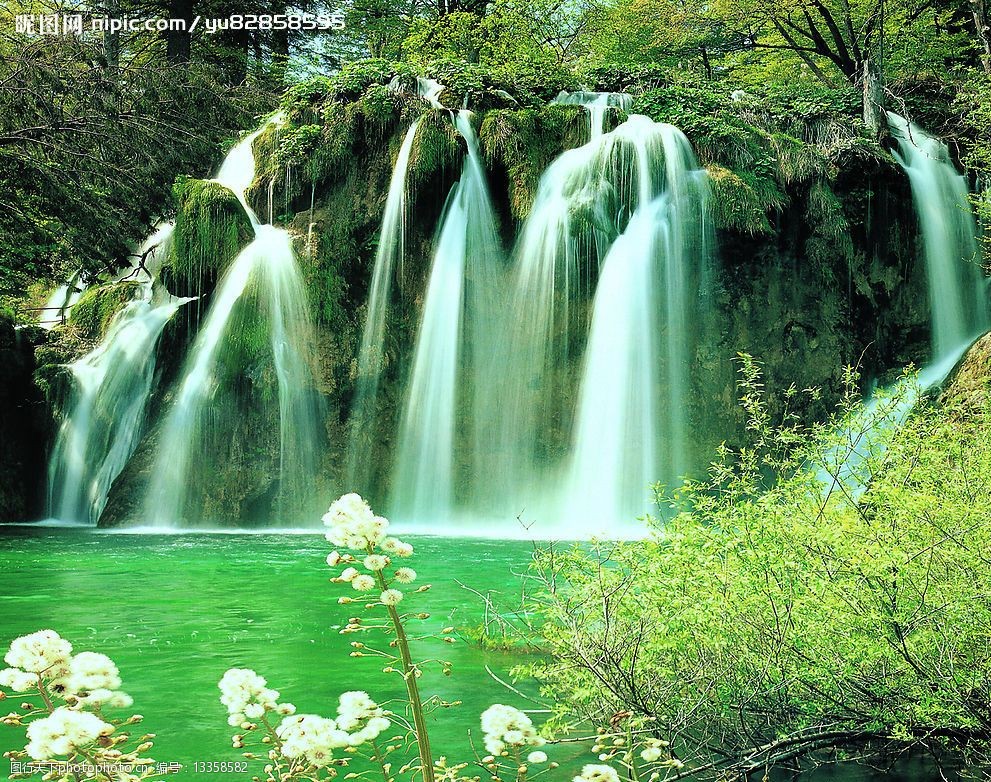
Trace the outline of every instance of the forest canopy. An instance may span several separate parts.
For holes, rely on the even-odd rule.
[[[543,84],[622,90],[636,84],[689,84],[720,95],[785,91],[791,104],[821,106],[825,95],[846,95],[840,102],[862,114],[871,132],[882,135],[884,107],[922,114],[933,131],[959,134],[973,163],[987,163],[988,74],[991,70],[991,33],[986,0],[716,0],[535,0],[350,0],[338,6],[315,2],[192,0],[14,0],[0,10],[0,226],[0,287],[9,298],[33,281],[62,281],[82,268],[84,277],[120,266],[137,240],[172,210],[171,185],[178,173],[207,172],[226,143],[276,105],[280,91],[303,78],[334,73],[347,63],[369,57],[404,63],[418,73],[458,78],[457,73],[485,72],[502,82],[538,89]],[[332,15],[344,24],[319,30],[251,29],[239,22],[222,30],[189,29],[193,19],[266,18],[293,15]],[[94,19],[182,20],[186,30],[100,32]],[[40,35],[37,21],[49,16],[81,18],[82,29]]]

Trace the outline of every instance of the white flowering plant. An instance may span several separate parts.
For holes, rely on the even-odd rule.
[[[142,720],[140,715],[114,717],[107,711],[130,708],[133,700],[120,689],[122,683],[118,668],[108,656],[87,650],[73,655],[73,645],[53,630],[45,629],[14,639],[4,657],[8,667],[0,671],[0,700],[16,701],[18,706],[0,719],[7,726],[25,729],[27,741],[23,749],[5,753],[5,757],[23,764],[24,771],[12,771],[9,779],[25,779],[35,774],[33,763],[47,764],[44,779],[59,780],[144,780],[162,777],[160,766],[144,754],[153,746],[153,734],[134,735],[133,731]],[[73,766],[92,770],[86,771],[60,771]]]
[[[260,675],[249,668],[230,668],[219,681],[220,701],[227,711],[233,746],[259,767],[252,779],[267,782],[325,782],[342,774],[348,780],[380,772],[384,781],[439,782],[521,782],[554,772],[560,765],[548,759],[547,744],[526,712],[505,704],[492,704],[479,716],[483,749],[477,748],[471,762],[454,762],[432,755],[426,717],[435,710],[460,704],[420,694],[419,679],[430,664],[449,676],[453,665],[444,659],[415,659],[406,624],[429,619],[429,613],[407,610],[409,596],[429,591],[429,585],[414,586],[418,574],[404,562],[414,554],[413,545],[388,535],[389,521],[376,515],[361,497],[351,493],[335,501],[323,518],[327,540],[336,547],[325,560],[336,573],[330,581],[350,588],[338,601],[341,605],[363,604],[364,616],[349,618],[342,634],[380,632],[388,639],[386,644],[353,640],[350,656],[381,658],[383,673],[402,677],[407,695],[402,709],[390,711],[362,690],[340,693],[335,716],[302,714]],[[45,630],[14,640],[4,660],[11,666],[0,673],[0,699],[8,698],[5,689],[25,699],[20,708],[1,719],[5,724],[28,728],[25,750],[6,754],[13,759],[84,762],[93,767],[138,767],[137,771],[112,776],[76,771],[70,776],[44,776],[54,780],[144,780],[159,776],[154,761],[140,756],[152,746],[150,734],[141,736],[133,747],[129,728],[142,720],[138,715],[115,721],[103,709],[130,707],[131,699],[120,690],[120,674],[109,657],[91,652],[72,653],[72,645],[53,631]],[[572,782],[655,782],[689,776],[648,723],[627,714],[614,718],[612,730],[601,729],[591,740],[599,762],[585,765]],[[438,636],[443,643],[455,643],[454,627],[444,627]],[[27,774],[12,774],[10,779],[27,778]]]

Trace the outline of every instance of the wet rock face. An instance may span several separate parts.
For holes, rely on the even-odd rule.
[[[928,358],[928,312],[910,192],[901,171],[881,154],[840,160],[828,177],[809,163],[807,175],[752,174],[711,146],[705,149],[706,165],[725,179],[715,196],[740,203],[716,216],[718,258],[709,290],[714,315],[700,327],[703,335],[694,357],[692,423],[698,464],[706,464],[719,441],[741,444],[745,438],[737,403],[735,354],[746,351],[762,362],[771,398],[781,400],[788,385],[823,387],[823,399],[800,413],[810,420],[825,417],[839,392],[843,365],[860,364],[865,380],[884,380],[885,371]],[[357,103],[335,105],[322,124],[268,128],[254,143],[258,176],[247,197],[258,213],[291,230],[316,332],[309,358],[323,403],[326,444],[314,491],[322,500],[348,488],[343,471],[359,344],[380,225],[394,159],[408,125],[423,108],[386,95],[389,110]],[[114,485],[101,526],[139,523],[161,421],[215,280],[250,235],[239,205],[209,183],[188,180],[180,194],[180,222],[187,221],[162,273],[177,293],[206,295],[182,311],[166,331],[159,349],[159,383],[150,404],[147,432],[133,459]],[[447,197],[460,172],[461,151],[445,112],[424,119],[411,160],[405,258],[388,321],[377,425],[370,432],[365,457],[380,481],[368,495],[379,506],[388,494],[397,428],[435,237]],[[505,247],[509,250],[530,207],[540,173],[559,152],[581,143],[586,131],[579,107],[479,110],[477,119],[490,187]],[[272,450],[273,422],[255,411],[255,402],[267,396],[266,375],[246,359],[231,375],[244,386],[244,407],[223,445],[229,452],[197,488],[213,523],[238,527],[269,515],[276,492],[277,453]],[[549,453],[568,447],[568,426],[546,431]],[[583,345],[574,345],[576,372]]]
[[[15,329],[12,320],[0,313],[0,423],[0,522],[31,521],[42,516],[44,511],[44,483],[46,474],[44,445],[50,434],[44,399],[33,378],[35,367],[34,348],[45,340],[46,332],[33,328]]]
[[[939,403],[950,410],[953,415],[967,415],[972,412],[985,411],[988,403],[988,395],[991,390],[991,332],[978,339],[968,351],[950,376],[939,399]]]

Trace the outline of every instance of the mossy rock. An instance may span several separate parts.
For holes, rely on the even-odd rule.
[[[103,339],[116,315],[138,296],[142,288],[142,284],[135,281],[125,281],[88,288],[69,312],[69,324],[76,329],[80,338],[87,341],[97,343]]]
[[[710,208],[717,229],[734,231],[752,236],[773,234],[773,229],[768,214],[780,210],[787,204],[787,197],[772,180],[760,179],[747,172],[735,172],[723,166],[709,165],[707,169],[711,186]]]
[[[971,347],[951,374],[939,399],[940,404],[956,418],[976,416],[985,413],[988,407],[991,390],[991,332],[978,339]]]
[[[441,172],[457,170],[463,158],[464,142],[454,125],[448,113],[443,111],[430,111],[425,114],[417,131],[414,141],[409,164],[410,178],[413,183],[421,183],[429,180]]]
[[[534,200],[540,178],[552,161],[566,149],[576,147],[583,143],[587,132],[584,125],[585,111],[579,106],[552,105],[537,109],[496,110],[485,113],[479,133],[481,148],[490,166],[503,168],[507,174],[511,213],[520,221],[528,215]]]
[[[226,267],[252,239],[254,233],[249,217],[233,192],[217,182],[194,179],[183,179],[176,183],[175,193],[178,204],[176,223],[167,259],[160,276],[172,294],[178,296],[197,296],[210,291]]]

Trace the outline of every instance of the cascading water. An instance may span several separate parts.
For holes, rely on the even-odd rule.
[[[393,278],[399,268],[400,273],[405,252],[407,205],[406,177],[413,146],[420,120],[416,120],[406,133],[393,170],[381,227],[359,351],[355,395],[351,410],[346,474],[348,486],[358,491],[365,492],[369,482],[370,465],[366,455],[374,436],[377,410],[377,399],[382,370],[387,316],[390,305]]]
[[[38,325],[47,330],[65,322],[69,315],[72,308],[79,299],[86,288],[85,284],[81,282],[79,271],[68,282],[57,287],[49,297],[41,311],[38,321]]]
[[[449,196],[429,276],[400,429],[391,507],[396,518],[416,522],[439,522],[449,518],[454,502],[456,429],[458,425],[459,405],[477,403],[489,390],[479,379],[485,371],[476,362],[488,362],[492,353],[489,341],[498,338],[490,327],[491,303],[498,295],[498,238],[475,133],[468,110],[455,115],[456,127],[465,140],[467,149],[461,177]],[[463,394],[467,376],[474,378],[473,395]]]
[[[48,512],[51,517],[66,521],[96,524],[105,505],[110,487],[136,449],[142,431],[156,366],[156,349],[163,330],[177,310],[187,300],[174,298],[149,279],[140,287],[140,294],[116,315],[101,343],[92,351],[70,365],[74,386],[67,414],[58,431],[49,466]],[[168,240],[171,225],[154,233],[141,249],[141,253]]]
[[[250,146],[259,131],[247,137],[232,150],[216,180],[232,188],[251,216],[256,234],[254,241],[240,252],[219,281],[206,316],[184,366],[174,399],[163,425],[146,501],[146,516],[154,526],[175,526],[189,520],[202,521],[198,497],[189,496],[194,476],[212,467],[199,461],[200,449],[225,437],[216,427],[229,423],[218,411],[218,380],[227,351],[243,350],[244,333],[232,326],[237,316],[254,326],[261,324],[269,331],[267,335],[278,398],[279,453],[278,508],[284,515],[300,511],[316,468],[320,423],[319,408],[306,355],[314,340],[307,310],[305,288],[293,254],[289,233],[272,226],[259,224],[246,202],[244,190],[254,178],[254,162]]]
[[[632,106],[632,96],[624,93],[596,92],[579,91],[575,92],[563,91],[555,98],[554,103],[568,105],[580,105],[585,107],[590,119],[590,136],[593,140],[602,135],[604,131],[605,118],[609,109],[613,108],[628,112]]]
[[[536,511],[545,526],[554,521],[602,530],[646,511],[649,484],[675,478],[688,468],[686,424],[688,381],[710,258],[706,181],[684,136],[674,128],[634,114],[619,127],[557,157],[541,178],[536,199],[515,251],[516,263],[500,372],[500,427],[489,447],[497,456],[485,477],[493,491],[475,504],[503,512]],[[608,444],[599,425],[611,426],[628,445]],[[585,303],[598,282],[591,320]],[[578,359],[588,334],[584,370]],[[629,433],[636,420],[642,431]],[[594,502],[588,500],[591,491],[600,493]]]
[[[614,533],[652,507],[651,486],[654,482],[677,483],[690,467],[687,415],[690,408],[689,368],[693,358],[709,266],[708,185],[685,136],[675,127],[639,118],[637,140],[639,206],[605,258],[597,288],[580,389],[564,507],[567,524],[580,524],[585,531]],[[664,164],[655,176],[658,160]]]
[[[921,230],[929,291],[932,331],[933,360],[937,360],[986,331],[991,321],[988,308],[986,280],[982,274],[974,218],[969,205],[967,182],[952,164],[946,145],[903,117],[889,112],[888,119],[900,149],[897,159],[909,178]]]
[[[987,281],[982,272],[974,218],[969,204],[967,183],[953,165],[946,145],[899,115],[889,112],[887,119],[901,151],[896,157],[909,179],[922,238],[922,253],[929,290],[932,353],[930,361],[916,376],[901,380],[879,397],[868,399],[843,427],[837,442],[828,449],[819,470],[819,478],[828,491],[841,490],[847,496],[855,499],[862,494],[870,478],[870,468],[866,457],[879,449],[882,434],[901,426],[923,394],[944,381],[975,338],[988,330],[991,320],[989,313]]]

